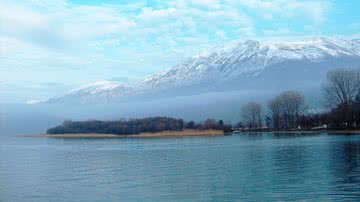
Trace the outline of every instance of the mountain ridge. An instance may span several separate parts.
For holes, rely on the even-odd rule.
[[[209,91],[216,88],[224,90],[230,86],[249,86],[257,80],[258,83],[271,83],[275,80],[288,79],[290,83],[292,80],[305,79],[313,74],[313,80],[316,81],[317,77],[323,77],[327,71],[333,68],[346,67],[355,67],[360,59],[360,39],[343,39],[319,37],[301,41],[283,42],[262,42],[254,40],[249,40],[242,42],[237,42],[206,50],[188,58],[183,62],[174,66],[168,70],[153,74],[134,86],[129,86],[118,83],[106,81],[97,82],[93,84],[74,90],[63,96],[47,99],[46,103],[68,102],[72,101],[84,103],[103,102],[107,103],[113,100],[119,100],[122,98],[150,94],[156,95],[166,92],[174,96],[178,92],[192,92]],[[278,74],[279,78],[275,78]],[[280,81],[278,85],[282,85]]]

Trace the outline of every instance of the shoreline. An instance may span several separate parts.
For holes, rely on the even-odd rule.
[[[16,137],[27,138],[146,138],[169,137],[199,137],[204,136],[202,137],[215,136],[223,136],[227,135],[221,130],[184,130],[182,131],[165,131],[153,133],[128,134],[119,135],[117,134],[112,134],[90,133],[68,134],[45,134],[23,135],[16,135]],[[360,130],[320,130],[318,131],[304,130],[302,131],[237,131],[237,133],[262,133],[285,134],[314,134],[327,133],[328,135],[345,134],[343,135],[350,134],[360,134]]]
[[[280,131],[237,131],[240,133],[287,133],[294,134],[298,133],[309,134],[321,133],[336,134],[360,134],[360,130],[316,130],[312,130],[294,131],[286,131],[282,130]]]
[[[153,133],[128,134],[119,135],[115,134],[110,134],[90,133],[68,134],[48,134],[26,135],[18,135],[15,137],[36,138],[146,138],[167,137],[199,137],[204,136],[202,137],[211,136],[223,136],[225,135],[224,131],[220,130],[185,130],[181,131],[165,131]]]

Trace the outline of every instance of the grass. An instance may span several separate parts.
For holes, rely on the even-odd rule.
[[[172,137],[193,136],[223,136],[224,132],[221,130],[184,130],[180,131],[165,131],[153,133],[128,134],[121,135],[113,134],[103,134],[93,133],[71,134],[49,134],[29,135],[19,135],[16,137],[33,137],[54,138],[141,138],[162,137]]]

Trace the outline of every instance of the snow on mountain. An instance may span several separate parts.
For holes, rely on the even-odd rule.
[[[33,99],[29,99],[31,100],[27,100],[25,103],[30,105],[42,103],[48,100],[41,100]]]
[[[115,96],[118,94],[122,94],[128,90],[129,90],[129,87],[125,85],[109,81],[97,81],[97,82],[87,85],[81,87],[73,90],[69,92],[69,95],[94,95],[92,94],[100,95],[111,96]]]
[[[64,95],[59,97],[51,98],[45,101],[47,103],[86,103],[111,102],[121,97],[129,96],[132,91],[132,87],[114,82],[108,81],[99,81],[94,83],[82,86],[82,87],[75,89]]]
[[[314,63],[323,61],[329,58],[356,57],[360,57],[360,43],[358,39],[350,40],[330,38],[325,38],[321,37],[303,41],[291,42],[262,42],[251,40],[232,44],[204,51],[190,58],[183,63],[176,66],[165,72],[155,74],[149,77],[142,82],[137,87],[141,89],[164,88],[184,86],[189,86],[194,84],[219,82],[232,80],[246,74],[251,74],[256,75],[268,67],[287,61],[305,61]]]
[[[96,102],[110,102],[125,97],[170,91],[175,94],[180,92],[172,89],[185,89],[184,92],[189,92],[194,89],[194,86],[205,89],[215,85],[225,88],[224,85],[232,82],[232,85],[238,87],[249,88],[249,84],[268,87],[276,84],[282,86],[286,86],[290,83],[299,83],[303,86],[301,82],[306,83],[319,83],[328,70],[332,68],[347,67],[353,67],[359,64],[360,60],[360,39],[354,39],[351,40],[321,37],[303,41],[283,42],[272,42],[267,41],[263,42],[252,40],[234,43],[204,51],[190,58],[168,70],[154,74],[132,87],[108,81],[102,81],[87,85],[74,90],[63,96],[47,100],[48,103],[69,102],[91,103]]]

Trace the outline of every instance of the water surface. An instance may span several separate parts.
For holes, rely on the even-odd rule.
[[[298,200],[323,201],[346,200],[360,201],[360,135],[344,136],[315,135],[303,136],[262,134],[218,137],[198,137],[139,139],[61,139],[39,138],[0,138],[0,201],[31,201],[38,202],[57,201],[222,201],[293,201]]]

